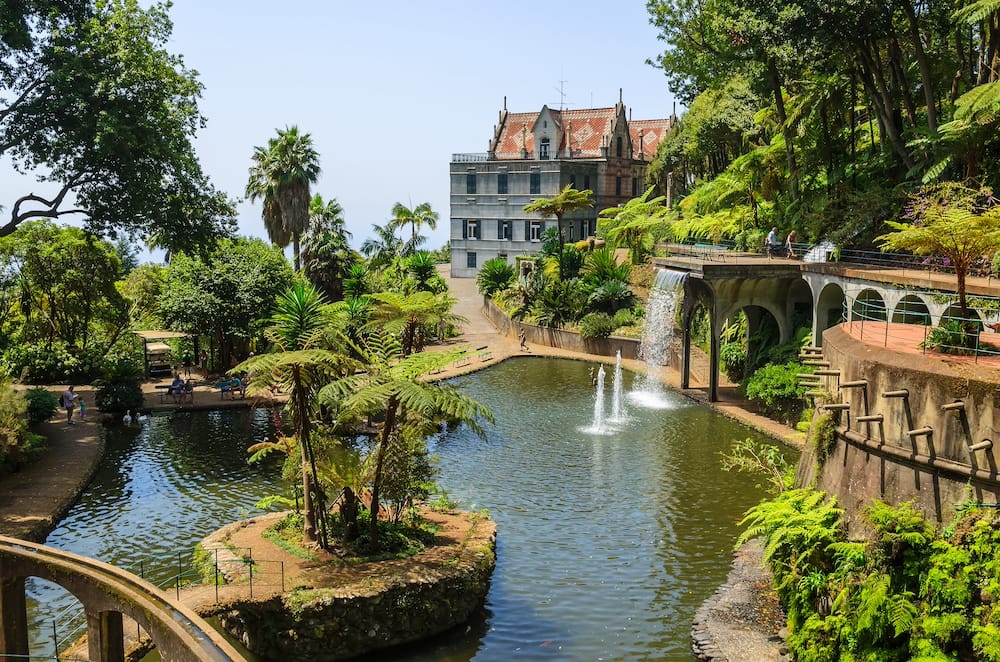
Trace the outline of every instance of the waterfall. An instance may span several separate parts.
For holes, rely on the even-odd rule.
[[[603,434],[607,432],[604,426],[604,392],[605,372],[602,364],[598,370],[596,378],[596,388],[594,404],[593,420],[591,426],[585,429],[587,432],[595,434]]]
[[[616,360],[615,369],[613,374],[612,405],[610,423],[619,424],[625,422],[626,418],[626,413],[623,406],[622,398],[623,394],[622,373],[622,365],[621,350],[616,351]]]
[[[688,273],[663,269],[658,269],[656,273],[647,304],[643,337],[640,349],[640,356],[647,364],[647,371],[637,390],[630,393],[630,397],[642,406],[654,408],[665,408],[667,404],[664,398],[661,383],[658,377],[661,366],[669,365],[669,352],[674,333],[674,318],[677,305],[682,298],[684,281]]]

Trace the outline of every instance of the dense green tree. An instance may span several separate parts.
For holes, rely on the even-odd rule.
[[[312,143],[311,134],[301,133],[296,125],[277,131],[277,137],[269,139],[267,147],[256,146],[253,153],[249,179],[246,188],[246,194],[252,202],[262,198],[264,206],[262,216],[272,242],[280,246],[286,246],[290,240],[293,245],[294,267],[297,272],[300,268],[300,238],[309,228],[311,196],[310,185],[317,181],[320,173],[319,157]]]
[[[201,169],[190,141],[204,122],[196,106],[202,87],[178,57],[164,50],[172,30],[165,5],[157,3],[144,10],[135,0],[91,2],[68,0],[61,2],[6,3],[0,14],[0,151],[19,172],[36,174],[40,181],[52,186],[46,192],[26,194],[6,205],[10,219],[0,227],[0,236],[11,234],[27,218],[84,217],[87,229],[99,235],[113,236],[116,232],[135,233],[170,251],[191,250],[231,233],[234,225],[233,205],[212,187]]]
[[[222,240],[206,257],[179,253],[169,266],[159,300],[159,316],[170,329],[211,336],[218,345],[223,366],[228,364],[237,341],[245,343],[260,334],[264,321],[262,312],[270,309],[277,296],[290,285],[292,272],[281,251],[258,239]]]
[[[574,211],[592,208],[594,204],[592,197],[593,191],[589,190],[578,191],[570,185],[567,185],[559,194],[551,198],[538,198],[524,207],[524,211],[528,213],[536,213],[543,218],[555,217],[557,222],[558,240],[559,278],[563,279],[563,248],[565,241],[564,230],[562,223],[564,217]]]
[[[396,235],[397,226],[391,221],[381,226],[373,224],[372,229],[374,236],[366,239],[361,245],[360,252],[369,259],[369,267],[373,270],[385,269],[398,257],[404,253],[404,243],[400,237]]]
[[[349,277],[351,267],[361,259],[347,244],[351,234],[344,226],[343,210],[335,198],[325,202],[318,193],[313,198],[310,204],[310,227],[304,238],[302,249],[302,261],[303,273],[307,279],[319,288],[329,301],[334,302],[344,298],[344,280]]]
[[[15,290],[21,315],[18,339],[23,344],[38,344],[50,348],[55,341],[84,351],[95,341],[101,345],[95,350],[103,355],[129,326],[128,305],[116,287],[120,273],[121,265],[113,245],[78,228],[58,226],[46,220],[24,222],[16,232],[0,240],[0,256],[7,276],[6,281]]]

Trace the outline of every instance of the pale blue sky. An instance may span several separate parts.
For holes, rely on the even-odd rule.
[[[668,117],[674,101],[662,72],[644,63],[663,49],[648,21],[644,0],[591,1],[539,0],[406,2],[391,0],[361,2],[292,0],[175,0],[170,13],[175,27],[169,50],[182,55],[187,66],[198,71],[205,90],[199,107],[208,122],[195,143],[203,166],[215,185],[233,197],[242,196],[253,146],[264,144],[277,128],[295,124],[312,135],[324,169],[314,192],[337,198],[344,208],[352,246],[359,247],[373,223],[384,224],[394,203],[430,202],[441,218],[437,231],[429,234],[428,248],[437,248],[447,240],[449,192],[448,169],[452,152],[484,152],[505,96],[511,112],[533,111],[545,104],[558,107],[562,80],[566,108],[612,107],[623,87],[623,100],[635,119]],[[259,205],[239,204],[239,232],[265,238]],[[10,181],[0,186],[4,207],[28,185],[40,192],[42,186]]]

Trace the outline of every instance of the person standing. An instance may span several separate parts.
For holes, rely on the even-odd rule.
[[[67,424],[74,425],[73,416],[75,408],[75,401],[76,397],[73,385],[69,385],[60,398],[60,404],[65,409],[67,417]]]
[[[785,242],[785,246],[787,253],[787,258],[795,258],[794,248],[794,244],[796,240],[796,232],[793,228],[788,235]]]
[[[184,368],[186,377],[190,377],[191,374],[192,358],[191,352],[189,350],[185,350],[182,356],[182,364]]]
[[[779,245],[777,233],[777,228],[776,226],[771,229],[766,238],[765,249],[769,259],[775,254]]]
[[[529,351],[526,341],[526,336],[524,328],[520,327],[518,336],[520,344],[519,349],[523,351]]]
[[[79,420],[84,421],[86,418],[86,404],[84,398],[81,396],[76,396],[79,404],[78,416]]]
[[[202,371],[207,376],[208,359],[208,355],[206,350],[202,349],[199,356],[199,364]]]

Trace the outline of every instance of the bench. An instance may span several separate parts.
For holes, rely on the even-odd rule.
[[[219,388],[220,394],[220,399],[225,399],[227,392],[230,396],[230,399],[236,399],[234,394],[239,393],[241,399],[245,397],[245,388],[241,380],[237,378],[223,381],[215,384],[215,388]]]
[[[492,359],[492,352],[488,346],[482,346],[474,350],[479,357],[482,363],[488,361]]]

